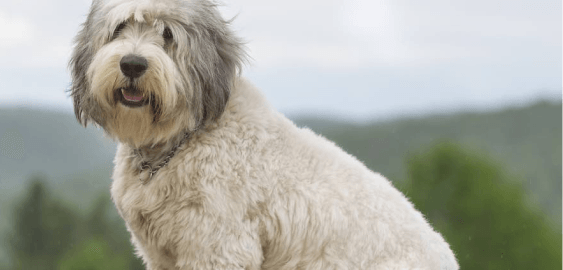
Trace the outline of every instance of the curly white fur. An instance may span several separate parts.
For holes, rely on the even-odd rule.
[[[166,1],[98,0],[93,3],[90,14],[79,35],[71,63],[73,79],[72,95],[78,120],[84,124],[91,120],[120,142],[116,156],[111,193],[119,213],[125,221],[138,254],[150,270],[235,269],[257,270],[310,269],[402,269],[453,270],[459,268],[454,255],[445,241],[403,195],[384,177],[367,169],[363,164],[331,142],[307,129],[299,128],[271,107],[256,88],[237,75],[244,53],[240,44],[228,29],[209,0]],[[141,183],[139,164],[148,160],[158,163],[179,142],[185,131],[193,133],[188,142],[182,144],[168,164],[159,170],[147,184]],[[149,59],[147,72],[133,82],[122,74],[119,65],[120,59],[131,52]],[[119,102],[119,89],[132,83],[146,96],[153,98],[146,106],[130,107]],[[175,39],[169,44],[162,36],[166,27]],[[114,33],[117,26],[125,22],[120,33]]]

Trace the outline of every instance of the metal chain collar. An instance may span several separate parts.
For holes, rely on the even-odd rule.
[[[148,183],[152,178],[159,170],[167,165],[171,159],[175,155],[178,148],[188,140],[191,136],[193,134],[199,129],[199,127],[190,132],[186,132],[184,136],[170,151],[163,161],[154,167],[150,165],[150,162],[146,161],[142,162],[139,168],[140,169],[139,176],[139,181],[144,185]],[[142,175],[144,170],[148,170],[148,177],[144,181]],[[134,152],[138,157],[143,158],[141,153],[140,153],[139,149],[135,149]]]

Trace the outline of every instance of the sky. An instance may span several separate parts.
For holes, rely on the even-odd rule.
[[[484,110],[516,105],[524,105],[542,98],[562,99],[562,1],[548,0],[426,0],[297,0],[275,1],[251,0],[225,0],[220,9],[225,18],[234,18],[232,28],[246,43],[251,60],[242,73],[262,90],[272,105],[287,115],[321,115],[358,121],[473,110]],[[73,44],[73,38],[87,14],[90,0],[28,0],[0,2],[0,106],[51,109],[72,112],[72,102],[65,91],[71,82],[67,66]]]

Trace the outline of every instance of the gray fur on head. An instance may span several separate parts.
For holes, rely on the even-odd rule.
[[[189,115],[189,122],[203,124],[216,119],[222,114],[229,97],[229,92],[246,56],[241,41],[228,29],[229,22],[222,19],[214,2],[207,0],[175,0],[153,1],[117,0],[94,0],[87,18],[75,40],[75,45],[69,65],[72,77],[70,93],[74,103],[75,114],[79,122],[85,126],[92,121],[102,127],[111,134],[116,128],[110,128],[112,119],[119,118],[118,103],[114,100],[112,93],[127,83],[122,74],[118,74],[119,67],[113,66],[114,62],[125,54],[137,53],[149,60],[149,71],[145,77],[134,82],[150,99],[153,128],[158,128],[160,122]],[[170,42],[162,37],[164,30],[172,34],[173,38]],[[119,33],[113,33],[121,25]],[[119,138],[119,134],[112,134]]]

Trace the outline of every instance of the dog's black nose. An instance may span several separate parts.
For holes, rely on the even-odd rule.
[[[131,79],[140,77],[147,69],[148,67],[148,61],[144,58],[140,56],[130,54],[123,57],[120,62],[120,67],[123,74]]]

